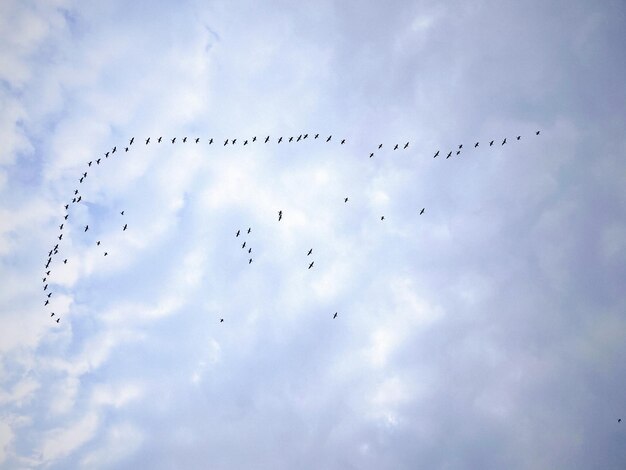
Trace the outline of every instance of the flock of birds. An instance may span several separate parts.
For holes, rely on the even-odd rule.
[[[70,202],[64,205],[65,213],[59,227],[60,233],[58,240],[49,251],[45,265],[43,281],[43,289],[45,298],[44,307],[49,305],[53,292],[48,289],[52,280],[51,276],[53,271],[50,266],[55,256],[59,254],[59,244],[63,239],[64,230],[69,220]],[[102,157],[87,162],[87,168],[100,165],[103,157],[105,160],[117,153],[117,148],[115,145],[111,150],[106,152]],[[306,133],[286,138],[287,143],[303,141],[307,139],[316,140],[320,138],[319,133],[311,137]],[[269,135],[258,140],[256,136],[243,140],[242,147],[262,141],[266,144],[271,141]],[[78,188],[74,190],[71,205],[82,203],[82,196]],[[450,158],[453,154],[460,155],[464,145],[459,143],[458,148],[448,151],[446,159]],[[252,249],[245,240],[240,248],[248,248],[247,252],[250,256],[247,264],[253,264]],[[405,151],[409,146],[409,141],[404,144],[396,143],[393,147],[394,152],[401,148]],[[233,146],[237,144],[237,138],[224,139],[223,147],[229,145]],[[89,170],[81,173],[78,181],[81,185],[88,176]],[[50,317],[58,324],[61,319],[55,312],[50,312]],[[124,148],[124,152],[128,152],[135,140],[134,136]],[[279,223],[283,218],[283,211],[279,209],[278,214]],[[126,231],[129,225],[125,223],[120,226],[121,231]],[[330,135],[325,138],[325,143],[330,143],[334,136]],[[283,142],[283,136],[279,136],[276,141],[278,145]],[[308,269],[312,269],[314,265],[314,259],[308,264]],[[198,137],[192,140],[197,145],[202,139]],[[432,158],[437,158],[440,154],[440,150],[437,150]],[[145,145],[150,144],[152,138],[148,137],[145,141]],[[212,145],[215,139],[209,138],[207,144]],[[480,142],[476,141],[472,147],[479,148]],[[501,141],[501,147],[507,143],[506,137]],[[341,146],[346,143],[346,139],[344,138],[339,141]],[[181,138],[182,143],[187,143],[188,137]],[[162,143],[163,136],[157,138],[157,143]],[[96,246],[101,247],[101,240],[96,240]],[[490,147],[494,145],[495,139],[488,142]],[[177,137],[170,139],[172,144],[176,143]],[[418,214],[422,215],[426,211],[423,207]],[[235,236],[239,237],[242,231],[238,229]],[[369,158],[373,158],[376,152],[370,152]],[[313,253],[312,247],[307,253],[307,257]],[[68,258],[63,258],[63,264],[68,264]],[[89,225],[85,225],[84,232],[89,231]],[[382,143],[378,145],[378,151],[384,147]],[[348,203],[349,197],[344,197],[344,203]],[[516,141],[521,140],[521,135],[517,135]],[[338,312],[334,312],[333,318],[337,318]],[[250,234],[252,229],[249,227],[246,234]],[[106,249],[102,256],[108,256]],[[124,217],[124,209],[119,214]],[[540,135],[539,129],[534,135]],[[385,220],[385,216],[381,215],[381,220]],[[219,322],[225,322],[222,317]]]

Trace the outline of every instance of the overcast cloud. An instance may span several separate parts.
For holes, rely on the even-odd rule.
[[[622,1],[208,2],[81,2],[69,0],[30,2],[0,1],[0,468],[447,469],[626,468],[626,412],[626,184],[626,59],[626,7]],[[47,253],[59,241],[59,250],[46,277]],[[82,197],[62,220],[76,188]],[[308,132],[307,140],[286,142]]]

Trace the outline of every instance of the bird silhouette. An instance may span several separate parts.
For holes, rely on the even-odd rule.
[[[247,233],[250,234],[251,232],[251,228],[248,228]]]
[[[459,149],[456,153],[456,155],[459,155],[460,154],[460,150]]]
[[[332,136],[331,134],[327,139],[326,142],[329,142],[331,140]]]
[[[222,322],[224,322],[224,320],[222,317],[220,320],[220,324]]]
[[[313,267],[314,263],[314,261],[312,261],[309,266],[308,269],[311,269]]]
[[[200,139],[198,138],[196,138],[195,141],[196,145],[198,143]]]
[[[174,144],[176,139],[176,137],[172,139],[171,138],[171,143]]]
[[[420,216],[421,215],[424,213],[425,209],[426,208],[422,208],[420,212]]]
[[[97,246],[98,246],[102,243],[100,241],[97,241]]]
[[[234,145],[235,144],[237,139],[232,139],[232,145]]]
[[[618,418],[618,423],[621,423],[621,418]]]
[[[248,253],[251,253],[251,248],[249,248]]]
[[[106,152],[105,154],[105,158],[108,158],[109,154],[109,152]]]
[[[282,135],[278,140],[278,143],[281,143],[283,139]]]
[[[380,145],[379,143],[378,149],[381,149],[383,145],[382,142]]]
[[[450,151],[446,157],[447,160],[452,154],[452,151]]]
[[[210,146],[213,142],[213,138],[210,138],[209,143]]]
[[[518,142],[521,138],[521,137],[519,134],[516,138],[517,141],[518,139]]]
[[[308,251],[307,256],[309,256],[312,252],[312,248]]]
[[[248,144],[248,140],[245,140],[243,146],[244,144],[244,146]]]
[[[396,144],[394,148],[394,150],[397,150],[398,148],[398,144]]]
[[[50,272],[52,271],[47,271],[46,274],[49,275],[50,275]]]
[[[88,225],[86,225],[84,231],[84,232],[88,231]]]
[[[92,161],[89,161],[88,164],[89,167],[91,167],[92,163]]]
[[[66,204],[65,207],[66,211],[69,207],[69,204]]]
[[[348,198],[347,196],[344,200],[344,203],[347,203],[348,202]]]
[[[228,143],[228,139],[226,139],[223,145],[226,146]]]
[[[307,138],[308,136],[308,134],[305,134],[303,138],[303,140]]]
[[[63,234],[62,234],[58,237],[59,240],[63,240],[62,239]]]
[[[409,142],[407,142],[404,147],[405,150],[409,145]]]
[[[539,135],[540,133],[540,132],[538,129],[536,132],[536,135]]]
[[[238,230],[236,234],[236,236],[237,238],[240,234],[240,230]]]
[[[242,245],[242,249],[244,249],[246,245],[246,244],[245,240],[244,243]]]
[[[67,220],[69,215],[67,213],[64,217],[65,220]]]
[[[82,198],[83,197],[79,195],[79,196],[76,201],[76,202],[80,202]]]
[[[292,142],[293,141],[293,137],[290,137],[289,140],[289,142]]]
[[[53,313],[52,311],[50,316],[53,317],[55,315],[54,311]]]
[[[149,144],[150,141],[150,137],[148,137],[145,142],[146,145]]]
[[[162,136],[160,136],[157,141],[159,143],[161,143],[162,139]]]
[[[127,229],[127,225],[126,223],[123,227],[123,231],[125,231]]]
[[[440,151],[439,150],[434,154],[433,158],[435,158],[439,155]]]
[[[504,145],[506,143],[506,139],[505,137],[501,145]]]
[[[372,158],[374,155],[374,153],[370,153],[369,158]]]
[[[385,217],[383,216],[381,216],[381,220],[384,220]]]
[[[187,137],[184,137],[183,139],[183,143],[186,143],[187,139]]]
[[[124,215],[124,211],[121,211],[120,214],[123,215]]]
[[[270,136],[268,135],[265,140],[264,143],[267,143],[269,140]]]
[[[474,146],[475,148],[479,146],[479,142],[476,142]]]
[[[282,210],[278,212],[279,218],[278,220],[280,221],[282,218]]]
[[[44,304],[44,306],[48,305],[49,304],[49,300],[46,300]]]
[[[345,139],[342,139],[341,144],[341,145],[345,144]]]
[[[251,264],[253,260],[251,257],[249,260],[249,264]]]
[[[335,312],[333,316],[333,318],[334,320],[337,316],[337,312]]]
[[[111,152],[111,153],[115,153],[116,151],[116,146],[114,146],[114,147]]]
[[[52,294],[52,292],[48,293],[47,297],[50,298]]]
[[[458,148],[461,149],[463,148],[463,144],[460,144]]]
[[[74,195],[78,194],[79,190],[78,192],[78,189],[75,189]]]
[[[300,134],[297,139],[297,143],[298,142],[301,140],[302,136],[302,134]]]
[[[130,144],[128,145],[132,145],[134,141],[134,137],[133,136],[130,140]]]
[[[257,138],[255,135],[252,140],[252,142],[256,142]]]
[[[44,282],[44,284],[47,278],[45,276],[43,279],[42,277],[42,282]]]
[[[96,162],[99,166],[100,163],[100,159],[97,159]]]
[[[490,144],[488,145],[492,146],[494,142],[494,140],[490,141]]]
[[[83,178],[84,176],[86,179],[87,175],[87,172],[84,172],[83,174]]]
[[[64,224],[62,224],[59,226],[60,230],[64,229],[63,228]]]
[[[130,147],[125,147],[125,152],[128,152],[129,148]]]
[[[314,139],[317,139],[319,136],[319,134],[316,134],[314,137]]]
[[[79,180],[80,183],[82,183],[84,178],[82,176]]]
[[[106,252],[105,251],[104,256],[107,256],[108,254],[108,252]]]
[[[56,323],[59,323],[60,319],[61,318],[57,318]]]

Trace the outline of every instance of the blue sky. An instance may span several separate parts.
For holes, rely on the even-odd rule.
[[[625,399],[626,371],[626,252],[625,129],[626,75],[623,51],[626,11],[622,2],[330,2],[79,2],[58,0],[43,2],[4,1],[0,5],[0,416],[0,468],[197,468],[236,469],[591,468],[622,469],[626,463]],[[43,265],[62,230],[63,236],[47,277]],[[62,220],[76,188],[82,197]]]

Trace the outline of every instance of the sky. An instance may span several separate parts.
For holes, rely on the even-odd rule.
[[[0,10],[0,468],[436,469],[622,469],[626,467],[626,389],[626,133],[625,3],[618,1],[272,1],[91,2],[2,0]],[[59,247],[46,273],[47,254],[57,242]]]

